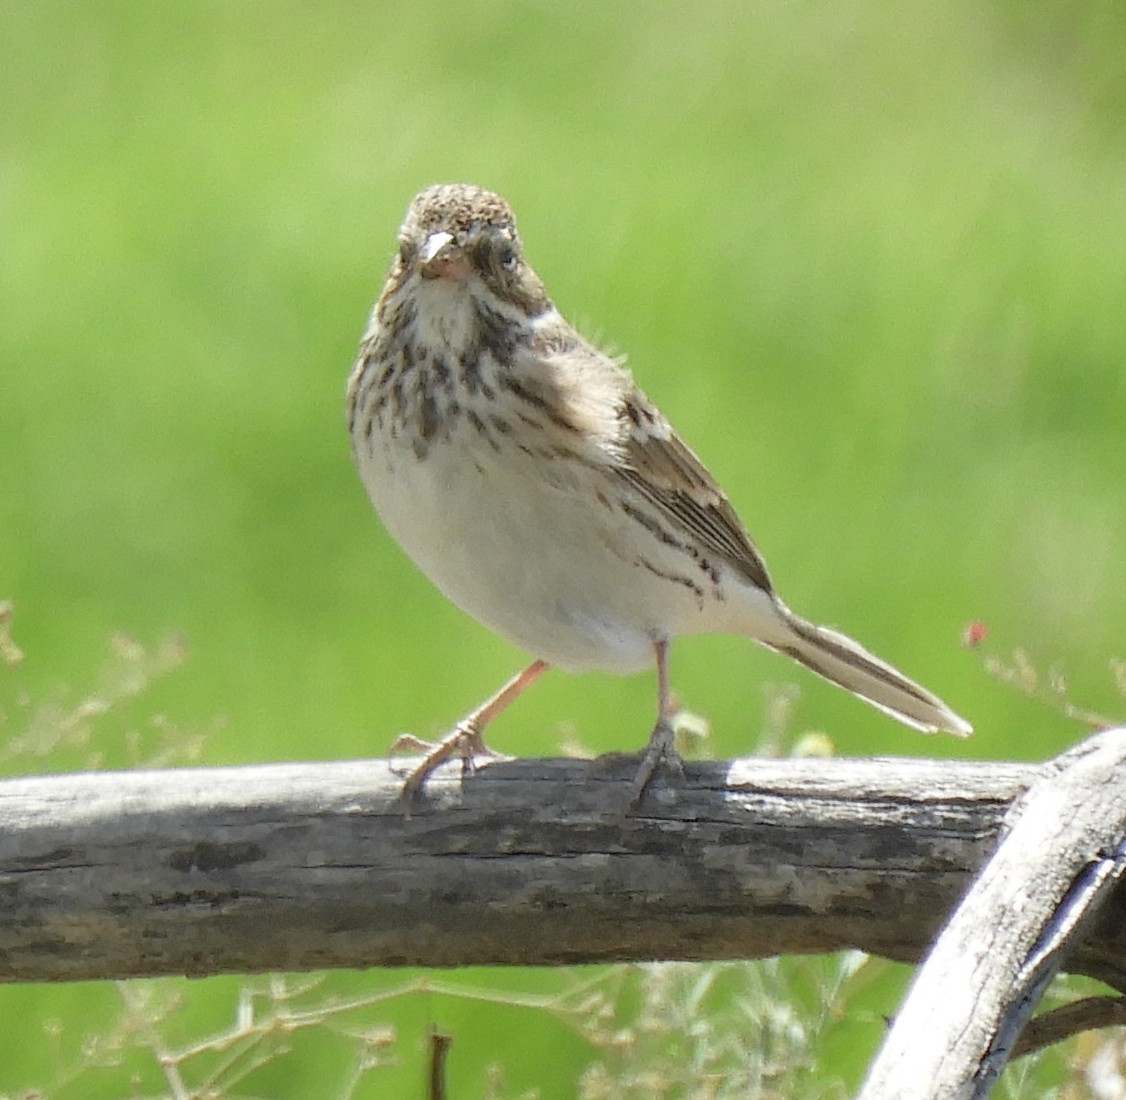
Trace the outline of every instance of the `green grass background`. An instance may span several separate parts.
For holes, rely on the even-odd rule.
[[[1081,702],[1120,715],[1106,660],[1125,651],[1126,449],[1126,8],[1100,0],[1056,6],[950,0],[935,5],[593,2],[40,3],[0,7],[0,592],[15,601],[24,667],[0,674],[0,698],[12,719],[19,697],[87,686],[114,629],[151,643],[173,629],[190,640],[188,667],[154,687],[144,706],[191,727],[222,721],[203,754],[211,764],[380,754],[398,731],[437,734],[525,659],[444,602],[382,532],[351,469],[342,413],[343,383],[410,195],[428,182],[465,179],[495,188],[513,202],[530,257],[568,318],[618,351],[727,488],[792,607],[840,626],[941,693],[978,727],[972,740],[922,739],[742,640],[691,638],[674,648],[673,681],[687,705],[711,718],[715,754],[738,755],[759,738],[765,684],[800,684],[795,728],[827,730],[841,752],[1044,758],[1081,736],[1081,727],[991,681],[958,638],[968,619],[983,619],[999,653],[1023,644],[1041,664],[1059,663]],[[366,1095],[414,1095],[422,1024],[428,1015],[455,1030],[454,1095],[480,1095],[483,1063],[502,1059],[512,1088],[565,1098],[589,1052],[550,1021],[437,1002],[403,1009],[403,1069]],[[491,740],[506,752],[550,755],[569,731],[595,751],[640,747],[652,722],[653,679],[554,674],[496,724]],[[8,1036],[0,1061],[0,1092],[45,1082],[53,1056],[41,1030],[52,1019],[75,1044],[115,1003],[108,987],[0,988]],[[880,1032],[872,1022],[835,1055],[833,1069],[854,1082]],[[237,982],[193,984],[196,1012],[221,1015]],[[291,1074],[259,1086],[260,1095],[317,1095]],[[498,973],[470,980],[545,985],[553,975]],[[109,765],[127,762],[117,730],[99,747]]]

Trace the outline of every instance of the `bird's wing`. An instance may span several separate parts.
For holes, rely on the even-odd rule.
[[[769,594],[774,591],[766,566],[727,498],[700,460],[681,440],[664,417],[643,393],[633,388],[624,398],[622,409],[628,430],[623,441],[623,463],[617,472],[668,519],[734,567],[749,580]]]

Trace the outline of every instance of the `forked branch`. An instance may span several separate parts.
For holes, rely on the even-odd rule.
[[[1085,939],[1126,868],[1126,729],[1104,731],[1044,766],[1031,786],[1016,799],[1007,814],[1002,842],[977,877],[925,960],[872,1067],[859,1100],[978,1100],[985,1097],[1011,1054],[1016,1040],[1051,978]],[[1082,1021],[1078,1009],[1050,1019],[1055,1029]]]

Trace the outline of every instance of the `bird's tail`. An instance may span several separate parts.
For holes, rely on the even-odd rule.
[[[767,647],[786,654],[825,679],[844,688],[875,707],[907,725],[926,733],[944,731],[960,736],[968,736],[973,727],[953,711],[938,697],[865,649],[855,641],[832,629],[813,625],[784,607],[779,607],[785,629],[763,642]]]

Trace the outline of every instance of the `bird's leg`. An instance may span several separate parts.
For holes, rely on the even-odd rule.
[[[405,781],[400,796],[408,805],[430,774],[440,765],[455,755],[460,756],[463,763],[463,774],[472,770],[474,757],[494,754],[483,743],[483,733],[486,726],[511,703],[549,667],[545,661],[537,660],[515,675],[493,695],[478,707],[458,721],[451,732],[435,743],[423,742],[408,735],[400,736],[392,747],[423,747],[428,750],[423,760],[410,774]]]
[[[631,804],[635,806],[639,804],[646,788],[662,759],[674,773],[683,777],[683,766],[675,745],[675,729],[673,723],[673,709],[668,674],[668,639],[660,639],[654,643],[656,660],[658,691],[658,718],[647,745],[641,755],[641,762],[631,788],[632,792]]]

